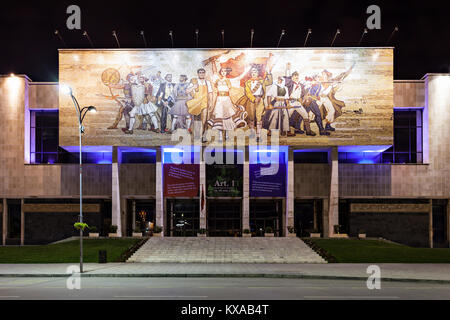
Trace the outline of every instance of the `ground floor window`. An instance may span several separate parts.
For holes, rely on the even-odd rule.
[[[171,236],[195,236],[199,230],[199,199],[167,199],[167,212],[166,219],[167,222],[166,227],[167,233]]]
[[[250,200],[250,218],[249,222],[250,226],[250,230],[253,236],[262,236],[271,229],[275,235],[280,236],[282,235],[282,208],[283,204],[281,199],[267,200],[261,200]]]
[[[207,216],[207,227],[209,236],[241,236],[241,214],[242,200],[208,200]]]

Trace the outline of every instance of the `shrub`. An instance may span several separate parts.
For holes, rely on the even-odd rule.
[[[92,227],[87,227],[89,228],[89,232],[94,233],[98,232],[97,231],[97,227],[95,226],[90,226]]]
[[[110,229],[110,233],[116,233],[118,229],[119,228],[115,225],[111,225],[109,229]]]
[[[287,228],[289,233],[292,233],[290,234],[295,233],[295,230],[293,226],[288,226]]]
[[[244,229],[243,232],[245,234],[249,234],[250,232],[250,230],[248,229]]]
[[[159,226],[158,226],[155,224],[153,231],[155,233],[161,233],[162,232],[162,228]]]
[[[80,229],[84,231],[86,229],[84,228],[89,228],[89,227],[86,223],[76,222],[74,225],[75,229],[80,230]]]
[[[201,228],[200,230],[199,228],[199,234],[206,234],[206,230],[207,231],[205,228]]]
[[[141,232],[141,228],[139,227],[135,227],[134,230],[135,233],[140,233]]]
[[[273,233],[273,228],[269,226],[268,225],[265,229],[265,232],[268,233]]]

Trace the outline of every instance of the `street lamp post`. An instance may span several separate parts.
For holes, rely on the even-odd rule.
[[[80,212],[79,219],[81,224],[83,223],[82,198],[82,135],[84,132],[84,127],[82,124],[84,119],[87,112],[96,112],[96,108],[94,106],[90,106],[81,108],[80,107],[77,100],[73,94],[70,87],[66,87],[62,89],[71,96],[73,102],[78,116],[79,132],[79,164],[80,186]],[[81,225],[80,229],[80,273],[84,272],[83,271],[83,228]]]

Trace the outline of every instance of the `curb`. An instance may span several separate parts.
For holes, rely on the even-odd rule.
[[[203,278],[278,278],[301,279],[312,279],[345,280],[358,280],[367,281],[367,277],[351,276],[339,276],[317,275],[291,274],[243,274],[239,273],[225,274],[183,274],[179,273],[175,274],[160,273],[142,274],[98,274],[86,272],[80,275],[81,277],[92,278],[96,277],[100,278],[102,277],[109,278],[113,277],[118,278],[162,278],[166,277],[181,278],[190,278],[194,277]],[[427,279],[405,278],[394,278],[382,277],[381,281],[400,282],[414,282],[433,283],[450,284],[450,280]],[[0,278],[11,277],[20,277],[29,278],[33,277],[48,278],[65,278],[70,276],[70,274],[0,274]]]

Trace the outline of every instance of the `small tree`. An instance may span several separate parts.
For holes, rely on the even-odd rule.
[[[87,225],[89,224],[78,222],[77,221],[74,225],[74,228],[78,230],[82,229],[80,230],[84,231],[87,228],[91,228]]]

